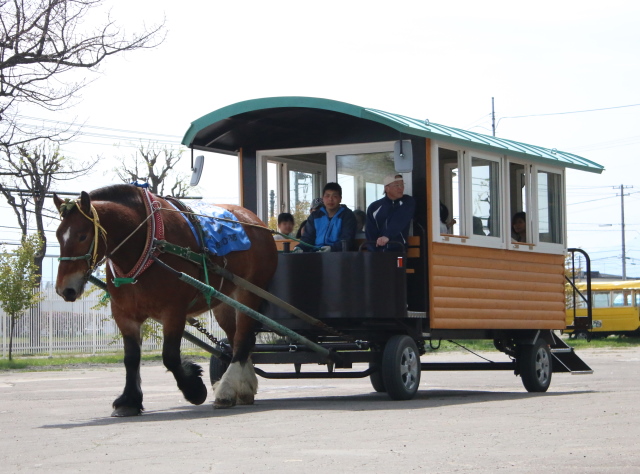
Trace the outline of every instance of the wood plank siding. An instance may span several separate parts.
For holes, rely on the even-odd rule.
[[[430,314],[431,327],[435,329],[565,329],[564,279],[564,257],[560,255],[521,252],[502,249],[483,248],[432,242],[430,246],[429,273],[431,309]]]

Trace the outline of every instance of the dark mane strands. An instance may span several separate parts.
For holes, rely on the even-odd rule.
[[[88,193],[93,201],[107,201],[129,206],[138,205],[141,203],[141,199],[139,191],[134,185],[128,184],[117,184],[96,189]]]

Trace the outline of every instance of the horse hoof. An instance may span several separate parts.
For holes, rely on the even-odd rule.
[[[113,417],[126,417],[137,416],[141,414],[141,410],[137,408],[133,407],[129,407],[124,406],[117,408],[115,408],[111,415]]]
[[[235,400],[224,399],[216,398],[213,405],[213,408],[216,409],[230,408],[234,406],[236,404]]]
[[[255,398],[253,394],[246,394],[248,395],[238,396],[237,401],[238,405],[253,405],[254,403],[254,398]]]
[[[201,393],[199,397],[193,400],[188,400],[194,405],[199,405],[203,404],[206,400],[207,396],[207,392],[205,388],[205,392]]]

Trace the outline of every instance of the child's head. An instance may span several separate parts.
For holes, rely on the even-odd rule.
[[[294,219],[291,213],[281,213],[278,217],[278,231],[283,234],[290,234],[293,232],[294,224]]]
[[[513,215],[512,221],[512,228],[515,233],[521,235],[526,232],[526,212],[518,212]]]

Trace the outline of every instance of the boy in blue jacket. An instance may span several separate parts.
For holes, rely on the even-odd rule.
[[[341,205],[342,195],[342,187],[337,183],[327,183],[323,190],[323,205],[311,214],[305,227],[305,232],[301,240],[316,247],[320,247],[319,251],[342,251],[342,240],[347,241],[347,248],[351,250],[356,230],[356,219],[352,211],[346,205]],[[311,247],[300,244],[299,248],[306,252],[316,251]]]
[[[389,241],[401,242],[406,247],[410,224],[415,212],[415,201],[413,197],[404,194],[404,183],[401,175],[390,175],[383,179],[385,196],[371,204],[367,211],[367,219],[365,229],[367,241],[376,243],[370,245],[370,250],[379,251],[385,250]],[[389,250],[402,250],[391,246]]]

